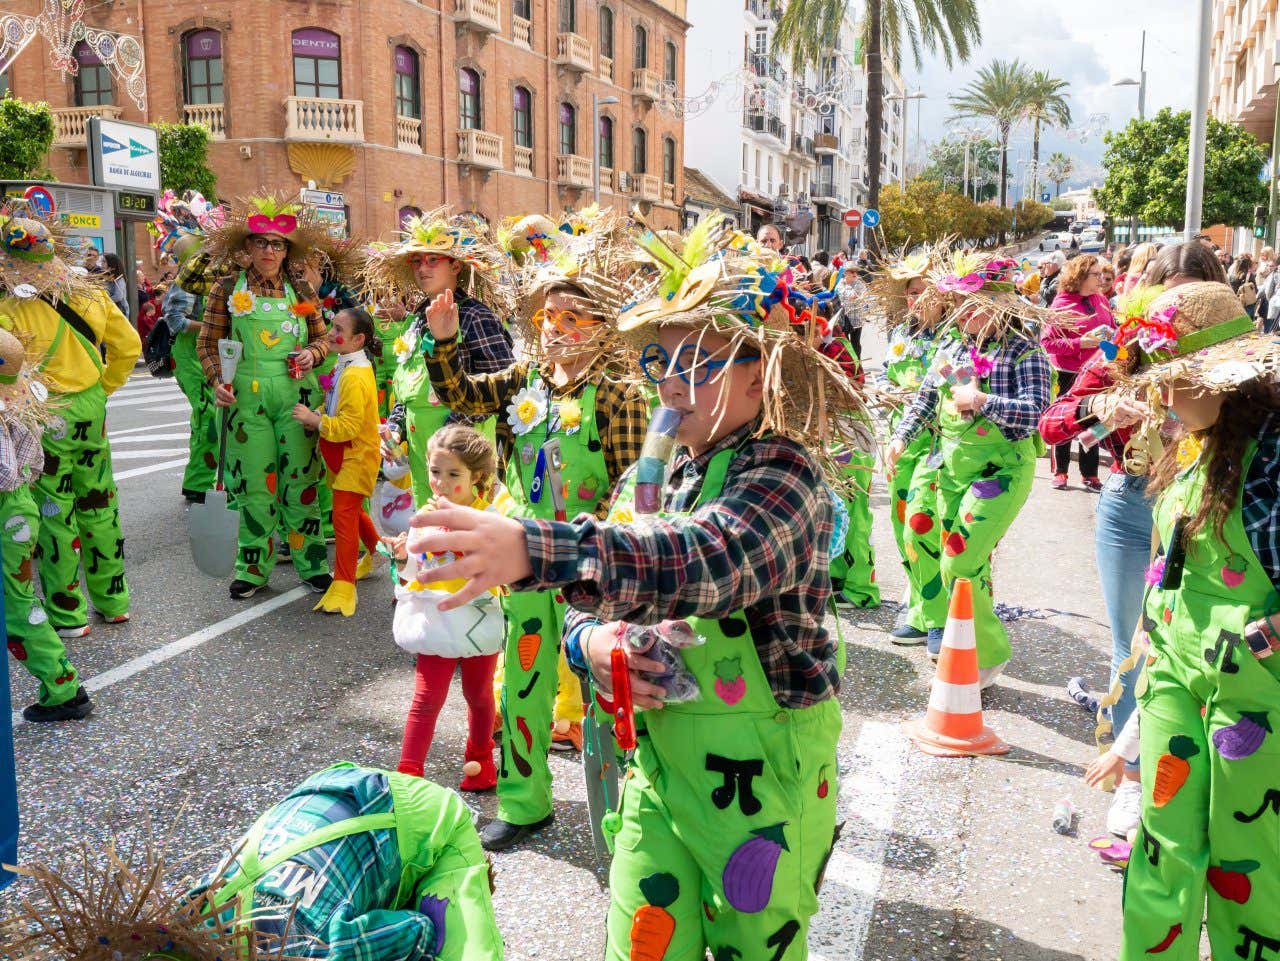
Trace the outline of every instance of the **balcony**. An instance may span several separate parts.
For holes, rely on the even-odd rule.
[[[773,80],[780,84],[785,84],[787,80],[787,74],[777,59],[763,54],[753,53],[748,55],[747,62],[748,69],[754,74],[759,77]]]
[[[362,101],[303,97],[286,97],[285,101],[286,117],[285,140],[292,142],[328,142],[352,144],[365,142]]]
[[[412,117],[397,115],[396,122],[397,148],[403,150],[416,153],[422,153],[421,142],[421,120]]]
[[[567,70],[583,73],[591,72],[593,68],[592,45],[586,38],[574,33],[560,33],[557,37],[556,55],[554,62]]]
[[[780,118],[773,114],[769,114],[756,111],[746,111],[743,118],[743,126],[754,133],[773,138],[781,143],[786,144],[786,129]]]
[[[632,93],[638,99],[653,102],[661,98],[661,83],[657,74],[652,70],[645,68],[638,68],[633,71],[632,78]]]
[[[817,203],[834,203],[839,201],[839,191],[833,178],[820,177],[814,180],[811,185],[811,196],[813,201]]]
[[[633,179],[637,185],[636,192],[640,199],[650,201],[658,201],[661,196],[661,185],[657,176],[648,174],[634,174]]]
[[[526,176],[532,177],[534,173],[533,149],[516,145],[514,149],[514,169],[516,173]]]
[[[615,180],[615,172],[612,167],[602,165],[600,169],[600,182],[603,190],[613,191]]]
[[[748,0],[747,11],[757,19],[763,21],[775,22],[781,18],[781,10],[770,0]]]
[[[457,132],[458,154],[458,161],[461,165],[474,167],[484,170],[503,170],[503,140],[501,136],[477,129],[466,129]]]
[[[792,152],[808,158],[813,158],[815,155],[815,140],[811,137],[795,133],[792,137]]]
[[[563,186],[575,188],[590,188],[592,184],[592,162],[590,158],[577,155],[561,155],[557,158],[557,181]]]
[[[185,124],[201,124],[209,130],[210,140],[217,141],[222,141],[226,139],[225,117],[225,106],[221,103],[214,104],[187,104],[183,107]]]
[[[517,16],[513,16],[513,28],[512,33],[514,43],[529,49],[532,49],[532,38],[531,21]]]
[[[100,106],[53,108],[55,134],[53,142],[54,147],[87,149],[87,123],[90,117],[100,117],[110,119],[119,119],[123,110],[118,106],[102,105]]]
[[[603,79],[610,82],[614,81],[614,67],[612,58],[601,55],[599,58],[599,76]]]
[[[501,32],[501,17],[499,0],[456,0],[455,13],[455,20],[460,27],[486,34]]]
[[[672,206],[676,206],[676,188],[674,184],[664,184],[662,189],[663,195],[663,202],[668,205]]]
[[[629,172],[624,170],[619,170],[614,173],[614,186],[615,192],[622,194],[631,193],[635,187],[635,176]]]
[[[814,150],[816,154],[825,155],[834,155],[840,153],[841,147],[840,140],[838,136],[834,134],[825,133],[816,135],[813,142]]]

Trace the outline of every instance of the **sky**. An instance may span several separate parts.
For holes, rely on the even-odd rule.
[[[929,58],[918,71],[905,51],[904,76],[910,89],[920,88],[929,99],[911,102],[909,149],[916,152],[916,108],[921,106],[920,129],[926,145],[945,136],[952,111],[947,99],[976,77],[978,69],[992,60],[1017,58],[1035,69],[1046,69],[1068,82],[1075,136],[1068,137],[1058,130],[1042,133],[1041,158],[1058,149],[1075,158],[1079,172],[1073,179],[1078,186],[1101,179],[1102,137],[1091,132],[1081,138],[1091,114],[1108,114],[1107,129],[1120,129],[1136,116],[1138,87],[1113,87],[1115,80],[1138,76],[1142,30],[1147,29],[1146,66],[1148,77],[1146,108],[1148,117],[1164,106],[1188,110],[1193,96],[1196,37],[1196,5],[1188,0],[1070,0],[1066,3],[1029,3],[1024,0],[979,0],[983,31],[982,45],[968,63],[949,69],[940,57]],[[1030,128],[1026,125],[1014,137],[1010,163],[1011,172],[1019,170],[1013,158],[1030,158]]]

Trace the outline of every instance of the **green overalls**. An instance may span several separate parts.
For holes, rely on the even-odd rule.
[[[129,612],[130,596],[124,573],[124,541],[120,525],[117,493],[105,423],[107,394],[99,382],[79,392],[58,395],[57,420],[47,425],[41,438],[46,462],[34,489],[40,518],[38,544],[40,549],[39,570],[49,620],[55,630],[87,624],[87,606],[79,580],[82,561],[85,586],[96,610],[107,619]],[[101,373],[104,368],[99,349],[59,317],[59,325],[45,357],[53,357],[66,336],[74,337]]]
[[[1218,538],[1211,528],[1184,541],[1186,561],[1179,584],[1149,589],[1143,622],[1152,643],[1144,681],[1139,681],[1143,802],[1142,824],[1126,874],[1122,958],[1135,960],[1156,955],[1169,961],[1194,961],[1199,958],[1200,930],[1206,909],[1211,952],[1216,959],[1270,960],[1280,953],[1280,739],[1273,732],[1280,721],[1280,653],[1258,660],[1242,640],[1244,625],[1280,610],[1280,596],[1253,550],[1237,503]],[[1169,563],[1176,520],[1197,513],[1205,477],[1203,464],[1188,469],[1160,496],[1155,522],[1162,546],[1156,570]],[[1242,476],[1246,476],[1257,449],[1253,443],[1245,454]]]
[[[287,356],[308,346],[307,318],[294,315],[289,308],[297,299],[286,281],[284,298],[256,296],[252,310],[241,317],[231,313],[231,336],[243,343],[243,354],[237,366],[234,387],[237,399],[228,424],[227,460],[241,517],[235,577],[255,584],[266,584],[276,560],[273,536],[283,522],[296,571],[303,580],[329,571],[320,499],[323,472],[314,434],[292,418],[293,407],[300,402],[312,408],[322,397],[313,372],[296,381],[288,376]],[[243,271],[235,287],[236,292],[248,289]]]
[[[533,824],[552,812],[551,775],[547,762],[555,700],[562,681],[560,648],[565,609],[563,597],[554,591],[513,592],[502,599],[507,625],[501,705],[503,732],[498,787],[498,818],[516,825]],[[596,384],[587,384],[578,399],[581,415],[578,426],[565,427],[559,414],[560,403],[570,398],[549,399],[547,415],[525,435],[513,435],[512,449],[508,452],[506,486],[516,504],[515,516],[554,519],[554,505],[545,472],[538,476],[539,452],[546,439],[558,438],[562,457],[562,491],[567,519],[593,511],[610,486],[595,416]],[[528,387],[550,391],[536,371],[530,370]],[[565,680],[575,692],[579,689],[577,679],[570,674]],[[532,501],[536,480],[541,484],[537,502]]]
[[[1008,662],[1012,652],[1006,629],[995,613],[990,557],[1029,496],[1033,481],[1037,454],[1034,438],[1010,442],[995,423],[976,412],[971,419],[960,414],[950,398],[950,389],[944,381],[940,387],[938,412],[942,461],[937,477],[937,515],[941,521],[942,554],[940,569],[945,592],[948,596],[955,580],[963,576],[973,583],[973,610],[979,666],[985,669]],[[968,345],[960,341],[938,351],[939,360],[947,353],[958,367],[968,355]],[[979,388],[985,390],[989,381],[982,379]]]
[[[408,457],[415,505],[425,504],[432,496],[429,481],[427,458],[427,445],[432,435],[444,426],[452,410],[439,400],[431,384],[426,370],[425,355],[433,349],[434,341],[428,330],[421,338],[407,328],[399,339],[408,349],[393,373],[391,384],[396,402],[405,405],[405,441],[408,446]]]
[[[385,422],[398,398],[394,384],[396,374],[400,367],[397,361],[394,345],[397,339],[402,337],[408,329],[413,320],[413,315],[408,313],[398,322],[386,317],[374,316],[377,335],[383,346],[381,357],[373,358],[373,363],[378,396],[379,418],[381,422]]]
[[[898,460],[895,473],[890,482],[892,528],[908,581],[910,599],[905,622],[920,631],[945,627],[948,599],[942,588],[940,565],[941,551],[941,528],[937,521],[937,466],[926,463],[936,448],[936,436],[927,429],[909,443]],[[892,331],[885,363],[885,374],[890,383],[907,390],[919,390],[939,345],[933,335],[912,335],[906,323]],[[903,408],[895,408],[889,416],[889,431],[893,431],[902,417]]]
[[[807,957],[807,927],[818,906],[820,875],[833,846],[837,785],[836,746],[843,721],[834,697],[808,708],[792,709],[778,705],[761,664],[744,612],[722,619],[688,618],[706,644],[681,651],[685,666],[698,678],[701,699],[637,714],[638,745],[625,780],[610,876],[607,961],[627,961],[639,957],[679,961],[701,961],[709,949],[715,959],[798,961]],[[725,450],[712,457],[697,503],[718,498],[735,451]],[[615,516],[634,496],[634,474],[615,504]]]
[[[849,517],[849,525],[843,553],[830,559],[830,570],[833,592],[842,592],[855,606],[872,609],[880,604],[880,588],[876,581],[875,552],[872,540],[873,520],[870,507],[870,491],[875,460],[874,454],[842,447],[832,452],[843,482],[838,491]]]
[[[221,416],[214,402],[213,390],[208,382],[197,354],[196,344],[199,335],[188,327],[174,337],[171,350],[175,379],[191,406],[188,462],[183,475],[182,490],[187,493],[203,493],[214,488],[218,445],[218,432]],[[190,318],[198,322],[203,316],[204,297],[196,297],[196,303]]]

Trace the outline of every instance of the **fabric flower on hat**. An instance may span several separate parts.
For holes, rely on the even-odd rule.
[[[520,436],[528,433],[531,429],[544,421],[547,414],[547,404],[545,393],[526,387],[515,395],[507,406],[507,418],[513,434]]]
[[[939,280],[936,286],[939,291],[961,293],[974,293],[981,289],[985,283],[985,279],[980,273],[974,272],[962,277],[956,274],[949,274]]]
[[[253,312],[256,305],[256,297],[252,292],[246,289],[233,291],[228,300],[228,308],[231,314],[238,317],[246,316]]]

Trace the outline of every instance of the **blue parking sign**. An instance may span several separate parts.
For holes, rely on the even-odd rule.
[[[869,228],[874,228],[879,225],[881,218],[878,210],[874,208],[870,208],[865,211],[862,216],[862,221],[863,225]]]
[[[1041,195],[1041,202],[1047,204],[1051,202],[1051,194],[1047,192],[1043,192]]]

